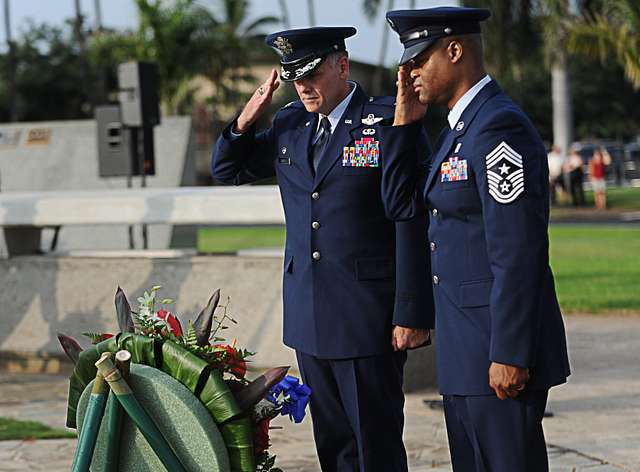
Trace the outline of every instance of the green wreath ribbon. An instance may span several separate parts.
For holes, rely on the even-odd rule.
[[[76,413],[81,394],[89,383],[95,378],[97,370],[95,364],[103,352],[116,352],[125,348],[132,354],[132,362],[158,368],[183,384],[200,400],[211,414],[214,421],[219,427],[227,448],[232,472],[254,472],[256,468],[252,423],[248,415],[240,410],[220,371],[212,368],[206,362],[176,343],[169,340],[162,340],[127,332],[117,335],[81,352],[78,361],[70,378],[66,426],[70,428],[76,428]]]

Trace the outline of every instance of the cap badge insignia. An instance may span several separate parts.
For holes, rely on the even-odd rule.
[[[289,54],[293,52],[293,48],[289,40],[288,39],[281,36],[279,36],[275,39],[274,44],[274,46],[283,54]]]
[[[373,114],[368,114],[367,118],[362,118],[361,121],[363,124],[371,126],[383,120],[385,118],[381,117],[377,117]]]

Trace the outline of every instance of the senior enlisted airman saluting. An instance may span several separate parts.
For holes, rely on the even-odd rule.
[[[544,146],[528,118],[484,71],[479,23],[491,15],[487,9],[448,8],[393,11],[386,16],[405,47],[398,78],[398,92],[394,126],[382,129],[381,150],[384,166],[394,171],[385,173],[383,192],[388,215],[399,219],[413,215],[415,202],[408,193],[397,190],[415,185],[415,161],[423,156],[411,144],[420,133],[427,104],[440,104],[449,107],[448,122],[436,145],[424,189],[424,199],[430,212],[429,236],[435,304],[439,387],[444,397],[445,415],[454,472],[543,472],[549,470],[542,424],[549,387],[566,382],[569,370],[564,327],[555,292],[553,276],[548,263],[548,171]]]
[[[428,264],[428,250],[424,240],[426,215],[424,211],[409,221],[395,223],[386,217],[381,197],[380,124],[394,119],[393,97],[368,97],[358,84],[348,81],[349,65],[344,39],[356,33],[355,27],[287,30],[269,35],[266,42],[280,54],[280,79],[294,84],[300,99],[277,112],[270,129],[257,133],[254,123],[264,112],[279,84],[275,70],[248,102],[240,115],[223,131],[214,151],[212,173],[222,183],[241,184],[277,175],[286,218],[286,242],[284,264],[284,343],[295,349],[304,381],[312,388],[311,409],[317,450],[322,471],[398,472],[407,471],[406,453],[402,441],[404,396],[401,388],[407,349],[426,344],[433,321],[433,305]],[[427,145],[424,133],[417,133],[416,143],[423,151]]]

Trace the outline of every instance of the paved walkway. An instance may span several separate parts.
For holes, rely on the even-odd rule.
[[[569,316],[566,320],[569,337],[573,374],[568,384],[552,390],[548,408],[555,416],[544,420],[552,472],[601,472],[640,471],[640,342],[640,317]],[[0,373],[0,415],[24,419],[35,419],[59,428],[64,424],[67,382],[63,376],[15,376]],[[423,403],[424,399],[435,400],[439,398],[435,391],[408,395],[406,411],[407,421],[405,438],[412,472],[438,472],[451,471],[442,412],[439,408],[430,408]],[[0,471],[68,471],[75,446],[75,440],[50,440],[46,441],[0,441]],[[310,423],[307,419],[302,425],[294,426],[284,419],[278,419],[285,429],[272,431],[273,452],[279,455],[278,464],[287,472],[319,472],[313,446]]]

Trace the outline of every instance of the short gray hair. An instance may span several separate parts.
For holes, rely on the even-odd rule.
[[[347,57],[348,59],[348,52],[346,51],[336,51],[338,52],[334,52],[330,53],[326,58],[325,61],[329,63],[333,66],[336,66],[339,62],[342,57]]]

